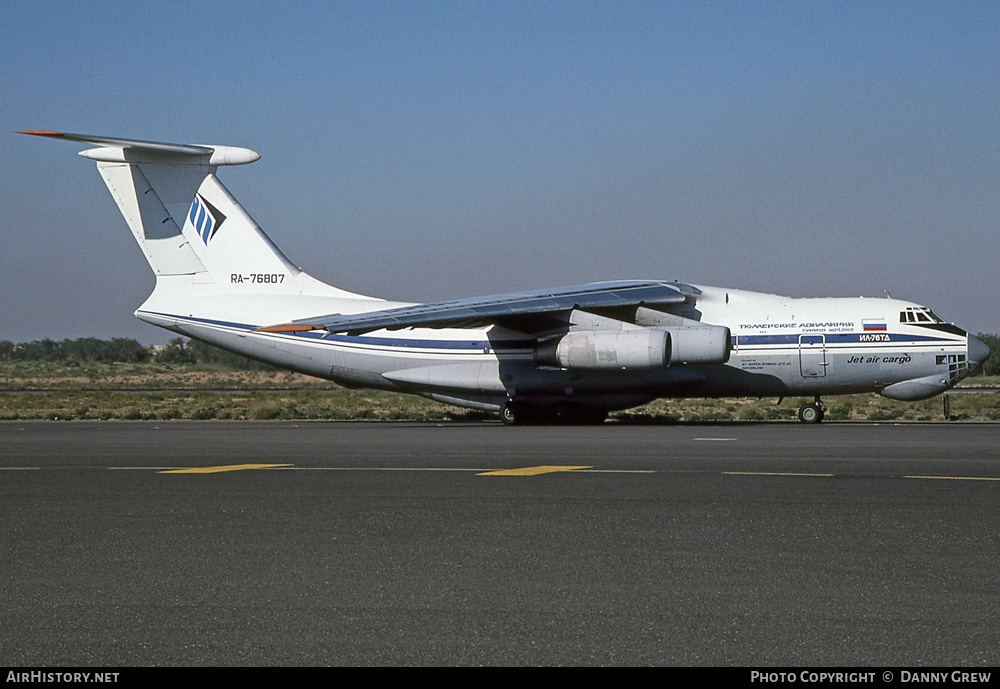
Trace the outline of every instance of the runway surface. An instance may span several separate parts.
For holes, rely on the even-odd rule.
[[[741,424],[564,428],[508,428],[495,424],[0,422],[0,656],[6,665],[492,664],[995,665],[1000,647],[1000,517],[1000,425],[837,425]]]

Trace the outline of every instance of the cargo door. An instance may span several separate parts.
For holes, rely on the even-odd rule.
[[[825,377],[827,365],[825,341],[825,335],[819,334],[799,335],[799,347],[800,369],[802,377],[811,378]]]

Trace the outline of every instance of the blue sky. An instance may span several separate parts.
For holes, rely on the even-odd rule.
[[[617,278],[661,278],[802,296],[892,295],[929,305],[944,317],[974,331],[998,332],[1000,180],[1000,5],[994,2],[780,2],[198,3],[0,2],[0,195],[6,244],[0,255],[0,339],[131,336],[150,343],[171,338],[130,315],[152,289],[153,278],[91,162],[74,155],[82,146],[5,133],[17,129],[49,129],[166,141],[229,144],[254,148],[264,157],[252,166],[222,169],[221,178],[287,255],[311,273],[343,288],[393,299],[422,301]]]

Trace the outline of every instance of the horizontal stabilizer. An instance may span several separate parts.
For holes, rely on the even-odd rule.
[[[245,164],[254,162],[260,158],[259,154],[249,149],[231,146],[178,144],[80,134],[41,130],[21,130],[16,132],[25,134],[85,143],[98,144],[101,148],[84,151],[79,155],[103,162],[143,162],[136,160],[135,154],[151,154],[163,158],[176,157],[200,164],[215,166]]]

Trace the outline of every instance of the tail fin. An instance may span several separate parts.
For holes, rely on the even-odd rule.
[[[180,145],[47,131],[22,131],[21,133],[79,142],[99,144],[98,148],[82,151],[79,155],[96,160],[101,174],[156,276],[207,273],[206,267],[182,233],[185,213],[204,179],[215,172],[218,165],[249,163],[259,159],[259,155],[248,149],[228,147]]]
[[[219,166],[254,163],[261,156],[250,149],[228,146],[175,144],[47,131],[20,131],[27,134],[95,144],[99,147],[82,151],[79,155],[95,160],[100,173],[160,283],[198,285],[202,293],[212,284],[214,292],[245,294],[292,294],[363,299],[369,298],[334,288],[309,276],[288,260],[214,174]]]
[[[203,179],[185,213],[182,232],[200,261],[213,276],[220,276],[231,284],[246,276],[269,274],[295,276],[302,272],[288,260],[214,174],[208,173]]]

